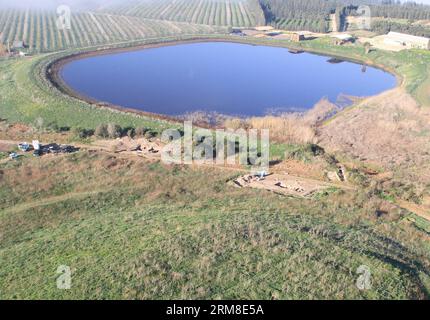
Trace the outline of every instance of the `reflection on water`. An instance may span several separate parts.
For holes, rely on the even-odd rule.
[[[206,42],[171,46],[85,58],[67,64],[61,72],[66,83],[78,92],[101,101],[151,112],[169,115],[181,115],[199,110],[203,112],[214,112],[223,114],[245,116],[259,116],[271,111],[302,111],[310,108],[324,97],[335,103],[340,94],[352,96],[367,96],[376,94],[396,86],[396,80],[394,76],[381,70],[331,58],[327,63],[327,57],[297,52],[291,53],[288,49],[282,48],[218,42],[210,43]]]

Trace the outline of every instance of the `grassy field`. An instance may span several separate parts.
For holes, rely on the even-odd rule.
[[[263,191],[237,189],[226,184],[236,173],[213,169],[168,166],[135,158],[125,159],[108,154],[83,152],[76,155],[40,160],[24,159],[19,162],[0,165],[2,183],[0,211],[0,295],[1,299],[18,298],[120,298],[159,299],[163,298],[286,299],[365,299],[403,299],[428,297],[430,250],[425,233],[406,221],[408,214],[401,212],[390,217],[376,218],[366,193],[330,193],[307,200],[280,197]],[[58,290],[56,286],[58,265],[69,265],[72,270],[72,290]],[[372,288],[361,292],[356,286],[357,270],[363,264],[371,270]]]
[[[154,1],[149,0],[145,2],[138,2],[136,5],[133,1],[111,7],[105,8],[102,10],[129,16],[136,16],[146,18],[186,22],[200,24],[224,26],[249,27],[265,24],[264,14],[257,0],[234,0],[230,1],[222,0],[180,0],[174,1],[170,0]]]

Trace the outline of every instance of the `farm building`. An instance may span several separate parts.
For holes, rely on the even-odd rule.
[[[295,33],[283,33],[273,36],[277,39],[283,39],[292,41],[297,42],[303,41],[305,40],[305,36],[303,34]]]
[[[14,49],[25,49],[27,47],[24,41],[14,41],[12,47]]]
[[[428,38],[415,36],[394,32],[389,32],[384,38],[384,43],[388,45],[401,46],[410,49],[421,49],[430,50],[430,39]]]

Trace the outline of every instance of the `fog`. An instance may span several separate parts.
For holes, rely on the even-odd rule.
[[[142,0],[36,0],[0,0],[0,8],[31,8],[50,9],[54,9],[61,5],[67,5],[76,10],[95,9],[99,9],[109,5],[117,4],[134,2],[138,1],[142,2]]]
[[[0,0],[0,8],[10,7],[17,8],[27,8],[54,9],[61,5],[67,5],[76,10],[100,9],[104,7],[109,6],[116,4],[121,4],[137,2],[152,1],[164,1],[162,0],[35,0]],[[416,0],[412,2],[430,4],[430,0]],[[405,0],[401,2],[408,2],[408,0]]]

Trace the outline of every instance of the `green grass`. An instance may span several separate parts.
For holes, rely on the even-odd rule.
[[[413,215],[413,219],[415,220],[415,223],[417,227],[425,232],[430,235],[430,222],[426,220],[425,219],[415,215]]]
[[[225,183],[235,174],[212,169],[196,169],[121,159],[105,155],[82,153],[49,161],[25,161],[4,171],[1,195],[8,205],[0,214],[0,289],[0,299],[38,298],[59,299],[120,299],[127,298],[150,299],[218,298],[229,299],[403,299],[428,297],[422,285],[429,273],[429,253],[420,242],[420,231],[411,226],[402,226],[387,219],[375,222],[367,210],[360,208],[359,201],[347,201],[348,197],[333,190],[315,199],[305,200],[285,198],[264,192],[231,187]],[[367,265],[372,271],[372,289],[360,292],[355,285],[357,267]],[[61,264],[72,268],[72,289],[67,291],[56,289],[57,268]],[[29,193],[38,185],[40,193]],[[23,175],[30,175],[32,179],[19,179]]]

